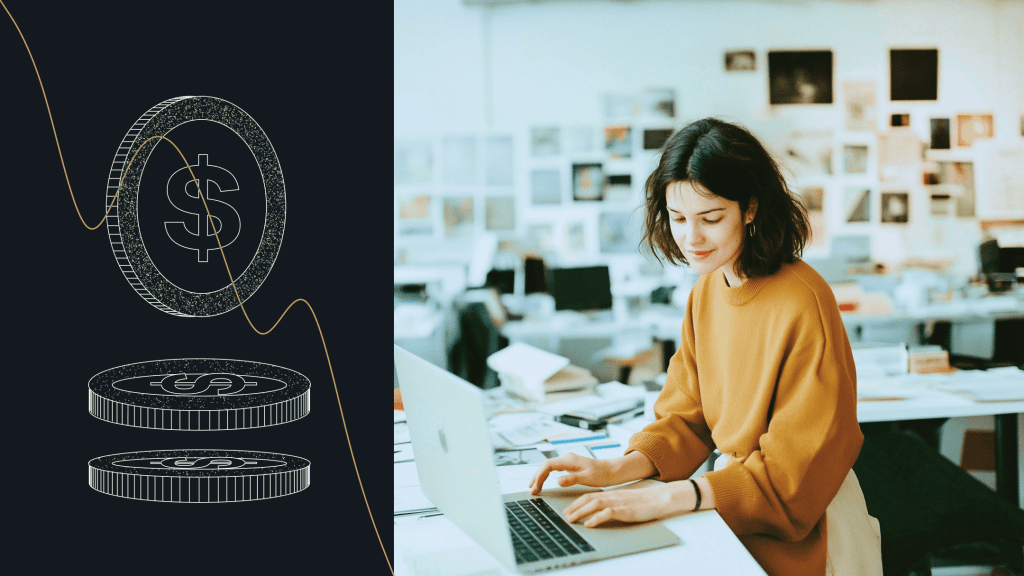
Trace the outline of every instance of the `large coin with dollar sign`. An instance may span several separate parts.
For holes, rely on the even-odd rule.
[[[116,153],[109,176],[106,200],[108,206],[113,202],[107,221],[108,235],[120,269],[136,292],[151,305],[173,315],[191,317],[215,316],[230,311],[251,296],[267,278],[281,247],[286,214],[285,187],[278,158],[266,134],[248,114],[227,100],[206,96],[185,96],[166,100],[149,109],[128,131]]]

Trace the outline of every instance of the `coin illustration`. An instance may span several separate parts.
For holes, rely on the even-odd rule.
[[[211,359],[174,359],[142,362],[107,369],[89,379],[89,412],[98,419],[127,426],[162,430],[213,431],[255,428],[284,424],[305,417],[310,411],[310,381],[297,371],[269,364],[242,360]]]
[[[183,96],[161,102],[142,115],[124,137],[112,163],[107,186],[106,204],[113,203],[106,222],[109,239],[120,269],[135,291],[151,305],[169,314],[188,317],[207,317],[229,312],[250,297],[267,278],[279,253],[284,231],[286,207],[284,179],[277,156],[265,132],[247,113],[228,101],[210,96]]]
[[[282,454],[256,451],[213,449],[173,449],[123,453],[98,457],[89,461],[89,486],[102,493],[132,499],[158,502],[203,503],[239,502],[269,499],[293,494],[308,488],[310,481],[310,462],[304,458]]]

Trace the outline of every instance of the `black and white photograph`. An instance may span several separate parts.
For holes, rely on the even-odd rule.
[[[881,192],[881,212],[880,221],[883,223],[899,223],[904,224],[909,221],[909,194],[906,192]]]
[[[725,52],[724,59],[725,72],[751,72],[756,71],[756,53],[752,50],[737,50]]]
[[[933,101],[938,99],[939,69],[938,49],[890,49],[890,101]]]
[[[833,100],[833,53],[829,50],[809,50],[805,51],[768,51],[769,102],[774,105],[781,104],[831,104]]]

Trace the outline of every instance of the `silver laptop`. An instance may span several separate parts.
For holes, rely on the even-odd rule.
[[[534,497],[527,492],[504,495],[500,493],[481,392],[479,388],[395,345],[394,360],[398,382],[401,389],[421,490],[441,512],[501,562],[513,570],[531,572],[574,565],[679,544],[679,538],[659,522],[651,522],[591,528],[565,522],[562,511],[579,496],[601,489],[581,487],[546,489]]]

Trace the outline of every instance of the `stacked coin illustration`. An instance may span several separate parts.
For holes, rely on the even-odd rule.
[[[107,183],[107,232],[118,266],[136,293],[152,306],[171,315],[191,318],[217,316],[241,306],[265,281],[275,263],[283,237],[286,207],[284,182],[277,156],[265,132],[247,113],[228,101],[208,96],[183,96],[166,100],[150,108],[130,128],[117,149]],[[99,420],[123,426],[167,431],[218,432],[278,426],[302,419],[310,412],[310,380],[300,373],[284,367],[254,361],[200,358],[141,361],[104,370],[89,379],[89,413]],[[262,500],[298,493],[309,486],[310,461],[300,457],[266,452],[229,449],[169,449],[116,454],[94,458],[89,463],[89,486],[104,494],[143,501],[183,503],[217,503]]]
[[[309,413],[310,382],[305,376],[293,370],[259,362],[216,359],[175,359],[144,362],[111,368],[96,375],[89,382],[89,411],[94,417],[117,424],[144,428],[168,430],[233,430],[277,425],[300,419]]]
[[[299,457],[266,452],[206,449],[202,450],[161,450],[116,454],[95,458],[89,462],[89,482],[91,487],[102,493],[133,499],[162,502],[203,503],[235,502],[261,500],[289,495],[305,489],[309,483],[310,461]]]

